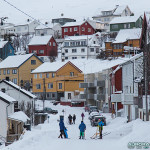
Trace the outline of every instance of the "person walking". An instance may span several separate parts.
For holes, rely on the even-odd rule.
[[[76,116],[74,113],[73,118],[73,122],[75,125]]]
[[[64,131],[65,130],[65,126],[63,120],[64,119],[61,119],[59,124],[60,130],[60,134],[58,138],[61,138],[59,137],[63,138],[63,135],[65,139],[66,137]]]
[[[84,139],[85,138],[85,134],[86,126],[82,120],[80,126],[79,124],[80,135],[79,139],[82,139],[80,138]]]
[[[72,122],[72,116],[70,115],[68,117],[69,123],[71,126]]]
[[[82,121],[83,121],[85,116],[83,112],[82,111],[81,118],[82,116]]]
[[[99,119],[98,121],[98,125],[100,137],[101,140],[102,138],[102,134],[104,123],[103,124],[102,120]]]

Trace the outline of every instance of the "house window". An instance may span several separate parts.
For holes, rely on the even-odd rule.
[[[84,24],[87,25],[87,23]]]
[[[69,46],[69,42],[64,42],[64,46],[67,47]]]
[[[53,44],[54,47],[56,45],[54,41]]]
[[[31,60],[31,65],[36,65],[36,60]]]
[[[88,32],[91,32],[91,28],[88,28]]]
[[[70,76],[74,76],[74,72],[70,72]]]
[[[12,74],[17,74],[17,70],[15,69],[13,69],[12,72]]]
[[[96,48],[96,53],[99,53],[99,48]]]
[[[131,28],[130,27],[130,24],[128,23],[129,24],[124,24],[124,28],[127,29]]]
[[[12,78],[12,82],[15,84],[17,84],[17,78],[14,78],[13,80]]]
[[[37,54],[37,50],[32,50],[32,54],[33,53]]]
[[[51,42],[49,42],[49,46],[51,46]]]
[[[72,57],[72,59],[77,59],[77,57]]]
[[[62,89],[62,83],[59,83],[59,87],[57,88]]]
[[[36,84],[36,89],[41,89],[41,84]]]
[[[129,44],[130,47],[133,47],[133,44]]]
[[[80,41],[77,41],[76,44],[76,46],[80,46]]]
[[[46,78],[49,78],[49,73],[46,73]]]
[[[37,74],[34,74],[34,78],[37,79]]]
[[[93,44],[96,44],[96,41],[93,41]]]
[[[64,32],[68,32],[68,28],[64,28]]]
[[[68,60],[68,57],[65,57],[66,60]]]
[[[10,70],[8,68],[7,70],[7,74],[10,74]]]
[[[118,29],[118,25],[114,24],[113,26],[112,24],[112,29]]]
[[[78,51],[76,49],[72,49],[72,53],[76,53]]]
[[[48,89],[52,89],[53,87],[53,83],[48,83]]]
[[[83,59],[85,59],[85,57],[80,57]]]
[[[52,72],[52,78],[56,77],[55,76],[54,72],[53,74]]]
[[[85,49],[81,49],[82,54],[84,51],[85,53]]]
[[[44,50],[39,50],[39,54],[44,54]]]
[[[55,93],[52,93],[52,98],[55,98]]]
[[[72,32],[72,28],[70,28],[70,32]]]
[[[94,48],[90,48],[90,52],[94,52]]]
[[[85,29],[86,28],[82,27],[82,31],[85,31]]]
[[[68,53],[68,49],[65,49],[65,53]]]
[[[42,78],[42,74],[39,74],[39,78]]]
[[[6,73],[6,69],[4,69],[3,72],[4,76]]]
[[[74,31],[77,31],[77,27],[74,27]]]
[[[86,41],[81,41],[81,46],[85,46],[86,45]]]
[[[3,88],[1,90],[4,94],[6,90],[7,89]]]

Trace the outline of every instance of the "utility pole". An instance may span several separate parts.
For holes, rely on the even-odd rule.
[[[43,111],[45,106],[46,93],[45,78],[44,76],[43,81]]]

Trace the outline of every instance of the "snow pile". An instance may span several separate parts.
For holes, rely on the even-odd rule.
[[[31,120],[29,118],[24,112],[20,111],[18,112],[16,112],[8,116],[8,118],[12,119],[13,120],[18,120],[23,122],[27,122],[27,120]]]
[[[57,109],[59,114],[55,115],[50,115],[49,123],[48,124],[48,120],[43,124],[37,126],[30,131],[26,132],[22,140],[15,142],[11,145],[2,149],[3,150],[36,150],[43,150],[41,149],[47,150],[51,149],[58,150],[62,149],[63,150],[75,150],[80,149],[87,150],[91,150],[94,148],[98,148],[105,150],[128,150],[127,144],[132,141],[135,142],[149,142],[150,140],[150,135],[146,133],[150,130],[150,122],[144,122],[140,120],[139,119],[129,123],[127,123],[127,119],[122,117],[114,118],[116,119],[111,119],[111,114],[103,114],[106,118],[107,126],[104,126],[103,133],[111,133],[105,136],[104,136],[102,140],[98,139],[94,140],[90,138],[95,132],[96,134],[97,127],[92,127],[88,118],[89,117],[88,112],[85,112],[85,116],[84,121],[86,125],[86,127],[85,136],[86,140],[79,140],[79,131],[78,127],[81,121],[81,113],[85,110],[82,108],[72,108],[68,106],[63,106],[59,105],[55,106],[53,105],[48,101],[46,101],[45,106],[55,109]],[[64,123],[68,130],[68,134],[70,139],[59,139],[58,137],[60,133],[59,132],[59,126],[57,120],[59,119],[59,115],[63,115],[62,109],[63,111],[64,109]],[[76,114],[77,119],[76,120],[76,124],[70,125],[68,123],[68,116],[70,113],[71,115]],[[38,101],[37,105],[35,106],[42,110],[42,102]]]

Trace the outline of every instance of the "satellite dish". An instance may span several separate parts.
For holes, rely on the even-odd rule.
[[[64,16],[63,12],[62,14],[61,12],[61,16]]]

